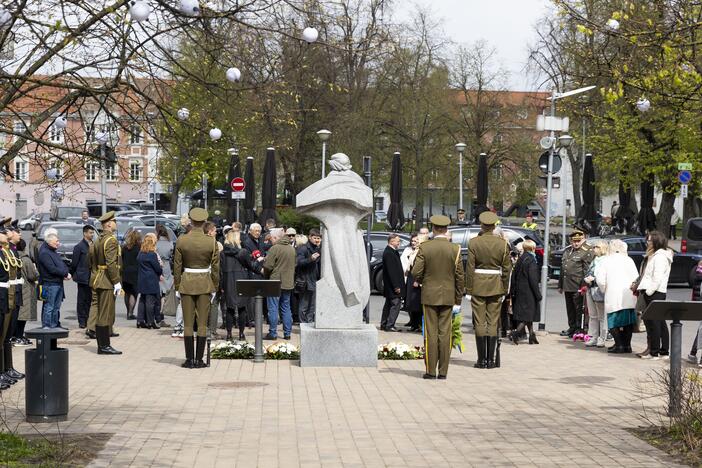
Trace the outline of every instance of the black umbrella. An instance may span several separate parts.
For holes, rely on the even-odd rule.
[[[632,198],[631,187],[625,187],[624,183],[620,180],[619,183],[619,205],[614,215],[614,219],[612,221],[613,225],[617,227],[617,232],[623,233],[626,232],[630,232],[635,218],[635,214],[631,208],[631,202]]]
[[[237,212],[237,200],[233,199],[231,195],[232,191],[231,185],[231,181],[235,178],[241,177],[240,163],[239,158],[238,151],[231,151],[230,166],[229,166],[227,194],[228,198],[227,204],[228,206],[226,219],[228,224],[230,224],[240,218],[239,217]]]
[[[276,211],[275,211],[277,195],[277,179],[275,159],[275,151],[273,147],[267,148],[265,164],[263,171],[262,194],[262,210],[258,221],[263,225],[267,219],[272,219],[277,220]]]
[[[387,220],[386,222],[389,228],[394,231],[399,231],[405,224],[402,202],[402,173],[400,153],[395,151],[392,162],[390,186],[390,205],[387,214]]]
[[[246,225],[249,225],[255,221],[256,217],[255,208],[254,210],[256,199],[253,157],[248,156],[246,161],[245,174],[245,191],[244,208],[242,220]]]
[[[656,229],[656,221],[655,214],[653,210],[654,192],[653,180],[649,177],[642,182],[640,187],[641,193],[641,207],[639,212],[637,221],[638,225],[638,230],[641,235],[646,235],[647,232],[652,231]]]
[[[475,221],[478,222],[479,215],[483,212],[488,211],[487,203],[488,197],[488,174],[487,155],[481,152],[478,162],[476,188],[476,196]]]
[[[591,234],[598,233],[599,217],[595,207],[595,178],[594,167],[591,154],[586,154],[585,158],[582,183],[582,194],[583,202],[577,219],[576,224],[587,229]]]

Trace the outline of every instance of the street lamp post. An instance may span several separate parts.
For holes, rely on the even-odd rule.
[[[318,131],[317,134],[322,142],[322,178],[326,177],[325,176],[326,149],[327,142],[330,137],[332,132],[323,128],[322,130]]]
[[[370,241],[370,234],[372,230],[372,222],[374,211],[373,209],[367,219],[366,244],[369,276],[370,274],[370,265],[373,251],[371,242]],[[366,184],[372,191],[371,180],[371,163],[372,159],[371,156],[363,156],[363,168]],[[369,324],[369,304],[368,302],[364,308],[363,315],[364,323]]]
[[[96,134],[96,139],[100,146],[100,165],[101,177],[100,175],[101,183],[101,210],[103,215],[107,212],[106,197],[107,186],[106,185],[106,144],[108,140],[108,135],[106,131],[101,131]]]
[[[458,208],[463,210],[463,157],[467,144],[460,142],[455,145],[455,147],[459,154],[459,199]]]
[[[565,249],[566,243],[566,230],[567,208],[567,175],[564,169],[561,178],[561,186],[563,206],[562,233],[562,238],[561,247]],[[569,148],[574,140],[572,136],[567,134],[560,136],[558,140],[560,147],[565,149],[566,153],[568,148]],[[567,157],[567,153],[565,156]]]
[[[230,162],[232,158],[232,157],[236,156],[238,165],[239,160],[238,158],[239,154],[238,148],[234,147],[228,149],[228,151],[230,158]],[[235,211],[236,209],[235,218],[236,222],[239,222],[240,214],[239,215],[240,209],[240,199],[236,198],[235,206],[236,205]]]
[[[548,267],[548,259],[550,252],[550,226],[552,189],[553,161],[555,143],[552,143],[549,149],[547,184],[547,194],[545,220],[544,239],[544,256],[541,274],[541,286],[542,300],[540,306],[541,322],[539,328],[545,329],[545,320],[547,299]],[[554,89],[550,98],[551,103],[550,116],[550,138],[551,142],[555,142],[555,133],[554,129],[555,113],[555,102],[556,100],[586,92],[596,88],[596,86],[589,86],[562,93],[557,93]]]

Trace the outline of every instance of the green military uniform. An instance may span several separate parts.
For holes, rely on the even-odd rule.
[[[561,332],[561,336],[571,336],[578,330],[582,328],[583,304],[583,296],[578,292],[584,283],[584,278],[594,257],[594,251],[587,243],[583,242],[577,248],[571,244],[564,250],[558,284],[559,291],[563,292],[565,298],[568,321],[568,329]],[[571,234],[571,241],[578,242],[584,240],[584,232],[576,228]]]
[[[471,302],[478,357],[476,367],[489,368],[494,367],[494,353],[497,342],[498,323],[500,316],[501,302],[507,291],[511,269],[510,250],[508,243],[500,237],[492,234],[491,229],[498,221],[497,216],[488,210],[480,214],[479,220],[484,229],[482,234],[470,240],[468,247],[468,258],[466,272],[466,292],[472,296]]]
[[[184,336],[186,360],[182,365],[187,368],[204,367],[202,359],[206,342],[207,324],[212,296],[216,292],[219,281],[219,254],[217,244],[215,239],[205,234],[200,226],[194,226],[190,232],[177,239],[174,255],[174,265],[173,272],[175,289],[180,297],[183,312],[184,326]],[[207,211],[201,208],[193,208],[189,214],[191,220],[196,224],[200,225],[207,220],[208,215]],[[197,320],[198,335],[197,340],[197,353],[193,361],[193,324]]]
[[[412,271],[413,279],[422,285],[421,302],[423,306],[425,329],[425,356],[426,378],[435,378],[438,362],[438,376],[446,378],[452,345],[452,307],[461,303],[464,287],[463,265],[459,246],[448,241],[447,237],[439,234],[431,240],[420,244]],[[446,228],[450,223],[450,219],[442,215],[434,215],[430,220],[433,226]]]
[[[14,370],[12,364],[12,345],[8,340],[13,313],[17,307],[17,291],[20,279],[22,262],[9,248],[9,244],[6,240],[0,247],[0,372],[0,389],[5,389],[25,376]],[[11,217],[0,221],[0,232],[6,235],[10,223]]]
[[[115,213],[111,211],[102,216],[99,220],[103,226],[103,230],[98,240],[90,247],[89,254],[90,267],[91,271],[90,283],[97,306],[95,316],[95,332],[98,343],[98,354],[122,354],[110,345],[111,328],[115,320],[115,296],[121,292],[121,249],[116,236],[105,228],[106,223],[114,221]]]

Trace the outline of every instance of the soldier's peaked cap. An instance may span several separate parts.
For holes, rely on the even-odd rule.
[[[108,211],[99,218],[98,220],[101,224],[113,220],[115,217],[115,211]]]
[[[448,227],[451,222],[450,218],[444,215],[433,215],[430,219],[430,221],[433,226],[442,227]]]
[[[192,208],[189,213],[189,218],[194,222],[203,222],[207,220],[208,218],[208,213],[205,209],[198,207],[194,208]]]
[[[499,219],[496,214],[491,211],[485,211],[479,215],[479,221],[481,224],[490,225],[496,225],[499,220]]]
[[[584,233],[581,229],[577,228],[576,227],[570,235],[570,238],[575,240],[579,240],[583,238],[584,238]]]

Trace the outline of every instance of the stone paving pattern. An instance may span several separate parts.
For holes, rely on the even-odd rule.
[[[74,329],[69,338],[70,360],[70,410],[67,422],[59,424],[61,432],[105,432],[114,434],[91,466],[220,467],[300,467],[549,466],[651,466],[674,465],[672,458],[630,434],[626,429],[644,425],[642,396],[637,388],[653,369],[664,369],[667,361],[650,362],[631,357],[616,357],[569,342],[553,334],[540,337],[541,345],[502,345],[502,368],[493,370],[473,369],[475,354],[473,334],[465,335],[466,353],[454,353],[447,381],[423,381],[423,361],[380,361],[377,369],[325,368],[300,368],[296,361],[268,361],[262,364],[239,360],[213,360],[210,368],[198,370],[182,369],[183,341],[169,337],[170,328],[157,331],[136,329],[133,322],[118,328],[121,336],[112,343],[125,354],[116,357],[95,355],[95,341],[81,346],[82,332]],[[23,382],[2,394],[8,408],[6,418],[23,432],[34,432],[29,424],[21,423],[24,404]],[[380,333],[381,342],[398,340],[419,345],[422,336],[408,333]],[[17,368],[24,369],[23,348],[15,348]],[[37,425],[42,432],[57,432],[57,424]],[[648,407],[661,408],[661,402],[646,400]],[[296,330],[292,341],[300,340]]]

